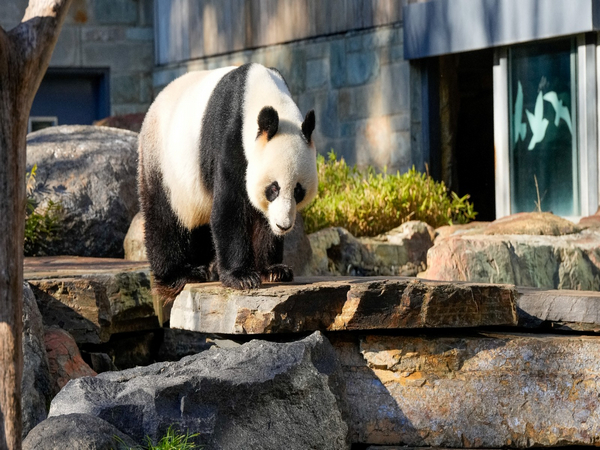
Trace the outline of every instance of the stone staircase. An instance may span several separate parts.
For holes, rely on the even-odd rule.
[[[204,340],[209,333],[231,341],[245,342],[252,337],[280,342],[297,340],[317,330],[323,333],[333,346],[342,368],[348,412],[345,418],[354,447],[392,450],[394,446],[473,448],[598,445],[600,441],[600,340],[600,293],[582,291],[547,291],[503,285],[433,281],[398,277],[363,277],[299,278],[290,284],[267,284],[257,291],[233,291],[215,283],[188,285],[165,315],[151,294],[149,270],[146,263],[80,258],[26,258],[25,277],[32,286],[45,321],[64,327],[82,342],[100,344],[121,333],[151,331],[170,318],[170,328],[186,330]]]

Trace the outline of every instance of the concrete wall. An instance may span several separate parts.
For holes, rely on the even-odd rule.
[[[153,99],[152,82],[152,71],[154,64],[153,0],[74,0],[70,9],[50,63],[50,67],[73,68],[108,68],[110,72],[110,98],[112,115],[140,112],[145,112]],[[0,24],[6,31],[19,24],[29,0],[1,0],[0,5]]]
[[[156,67],[154,74],[154,87],[156,93],[170,81],[187,71],[209,69],[248,62],[256,62],[279,69],[287,80],[295,100],[303,113],[315,108],[317,124],[315,137],[319,151],[326,154],[332,148],[339,155],[343,155],[349,163],[357,163],[362,166],[369,164],[382,168],[404,171],[410,168],[414,162],[410,151],[410,66],[403,56],[403,30],[399,24],[391,25],[333,35],[199,59],[168,66]]]

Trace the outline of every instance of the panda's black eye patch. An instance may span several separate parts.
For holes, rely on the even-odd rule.
[[[279,195],[280,191],[280,187],[276,180],[268,186],[267,187],[265,191],[265,194],[266,198],[269,202],[273,202]]]
[[[306,194],[306,190],[304,189],[300,183],[297,183],[294,189],[294,196],[296,203],[300,203],[304,198]]]

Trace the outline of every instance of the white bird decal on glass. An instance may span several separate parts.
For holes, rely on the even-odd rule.
[[[530,141],[528,148],[530,151],[534,149],[536,144],[540,142],[544,139],[549,121],[543,117],[543,99],[542,92],[540,91],[536,100],[534,114],[527,110],[526,111],[530,127],[532,131],[533,135]]]
[[[524,140],[526,136],[527,126],[525,122],[522,122],[523,114],[523,90],[521,82],[519,80],[518,85],[517,95],[514,110],[514,139],[515,145],[519,139]]]
[[[563,119],[566,123],[572,135],[572,126],[570,114],[568,109],[558,97],[555,91],[551,91],[544,95],[543,99],[551,103],[555,111],[555,119],[554,123],[556,127],[558,127],[560,119]]]

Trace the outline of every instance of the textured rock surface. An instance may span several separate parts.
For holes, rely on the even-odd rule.
[[[528,288],[519,288],[517,304],[518,308],[519,326],[531,328],[541,328],[593,332],[600,332],[600,293],[589,291],[555,290],[540,290]]]
[[[515,290],[509,286],[442,283],[403,278],[365,278],[333,277],[331,278],[300,278],[289,284],[271,284],[254,291],[238,291],[225,288],[218,283],[212,283],[188,285],[175,301],[171,313],[171,327],[210,333],[250,334],[292,332],[377,329],[392,328],[432,328],[469,327],[489,325],[516,325]]]
[[[147,256],[144,241],[144,220],[140,211],[134,217],[129,227],[123,243],[124,251],[124,257],[126,260],[139,261],[147,261]]]
[[[314,233],[309,236],[312,249],[312,258],[305,272],[308,275],[327,275],[374,276],[378,275],[393,276],[413,276],[425,269],[427,251],[433,244],[434,229],[424,223],[417,221],[410,221],[382,235],[370,238],[357,238],[350,234],[346,229],[338,227],[327,228]]]
[[[53,400],[50,411],[51,417],[75,413],[91,414],[106,420],[139,442],[146,434],[153,438],[163,434],[170,425],[178,429],[200,432],[195,442],[213,449],[243,448],[248,449],[349,449],[348,428],[342,417],[345,406],[341,370],[333,348],[322,335],[316,333],[300,341],[284,344],[253,341],[237,348],[211,351],[187,357],[178,362],[166,362],[120,372],[108,372],[93,378],[82,378],[69,383]]]
[[[400,444],[415,446],[487,448],[580,445],[594,445],[600,434],[600,400],[597,387],[600,382],[600,337],[487,334],[462,337],[365,336],[361,338],[336,336],[331,341],[338,352],[346,377],[352,441],[375,444]]]
[[[178,329],[165,328],[163,331],[163,337],[158,351],[157,358],[160,361],[178,361],[183,357],[199,353],[209,349],[214,346],[207,334]]]
[[[52,127],[29,134],[27,141],[27,171],[36,163],[37,167],[35,198],[42,203],[50,199],[63,204],[64,212],[59,239],[51,244],[48,254],[114,257],[123,257],[123,240],[131,221],[139,209],[138,205],[136,175],[137,165],[137,133],[113,128],[77,125]]]
[[[510,235],[514,234],[523,235],[539,235],[558,236],[572,234],[580,231],[580,228],[568,220],[552,214],[543,212],[544,213],[518,213],[498,219],[491,223],[485,230],[485,234],[492,235]]]
[[[438,280],[454,280],[478,282],[504,283],[549,289],[600,290],[600,229],[588,229],[579,233],[557,236],[463,234],[437,239],[435,245],[428,251],[427,271],[420,276],[424,278]]]
[[[106,421],[91,415],[81,414],[72,414],[49,418],[35,427],[23,442],[23,450],[111,450],[119,448],[119,442],[124,443],[128,448],[137,447],[136,442]]]
[[[128,265],[121,260],[82,258],[57,258],[28,258],[25,264],[25,277],[32,285],[46,326],[56,325],[70,332],[79,344],[96,344],[108,341],[111,335],[116,333],[155,329],[159,326],[151,290],[149,269],[146,264],[132,263]]]
[[[34,295],[29,285],[25,283],[23,289],[23,339],[22,343],[23,353],[23,370],[21,391],[22,395],[22,437],[24,438],[31,429],[47,417],[47,406],[50,402],[53,392],[44,340],[44,329],[41,315],[38,309]]]
[[[82,358],[76,343],[72,336],[67,332],[59,328],[46,328],[44,336],[45,347],[48,359],[50,377],[52,381],[53,394],[58,393],[70,380],[81,377],[90,376],[95,376],[96,374]]]

